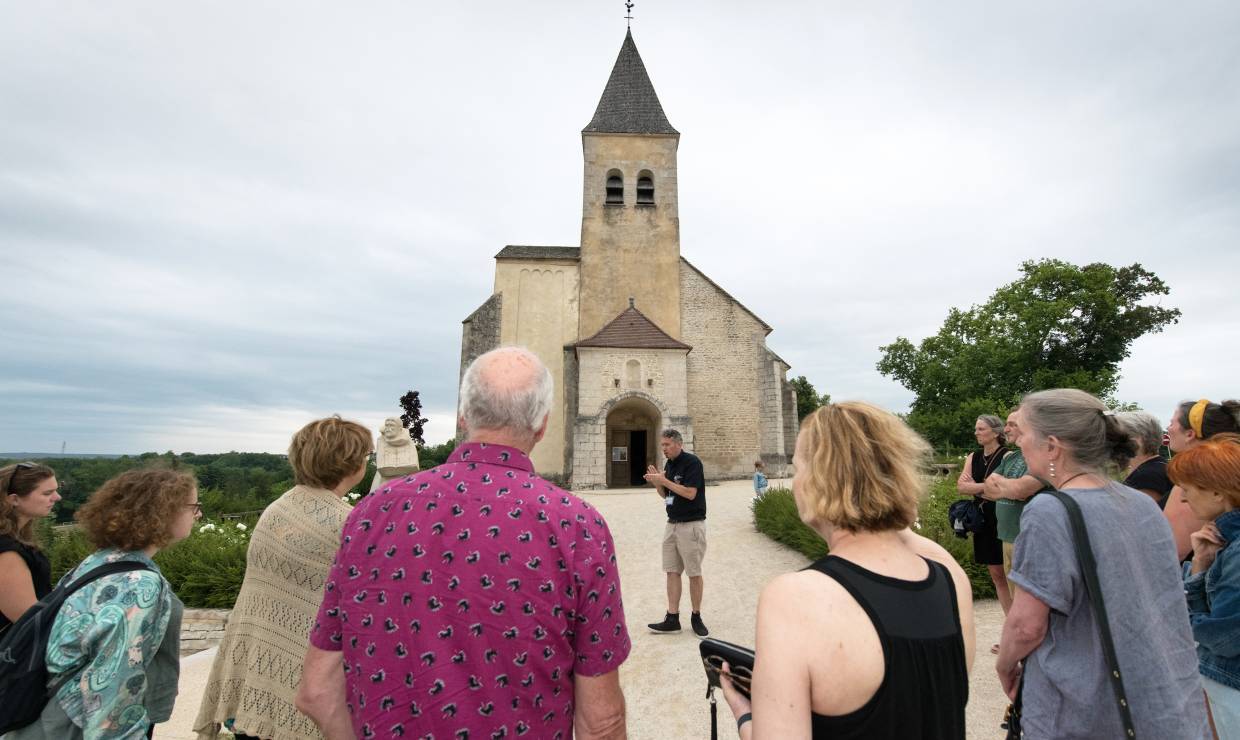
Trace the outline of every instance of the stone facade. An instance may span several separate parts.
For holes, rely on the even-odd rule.
[[[578,338],[579,269],[576,260],[556,258],[535,259],[502,257],[497,258],[495,292],[504,297],[499,345],[523,345],[541,358],[550,371],[559,396],[564,388],[563,348]],[[537,471],[558,476],[564,473],[565,408],[563,403],[556,403],[551,412],[543,441],[534,448],[531,456]]]
[[[202,651],[218,645],[223,639],[226,626],[231,610],[225,609],[197,609],[185,608],[182,618],[180,652],[182,656]]]
[[[615,411],[627,405],[631,412],[644,412],[650,423],[640,425],[649,432],[647,439],[647,454],[651,464],[660,464],[657,451],[657,434],[663,428],[676,428],[685,438],[686,446],[692,449],[693,429],[689,414],[686,354],[684,350],[658,350],[591,348],[576,349],[578,361],[575,424],[573,436],[572,487],[581,490],[601,488],[608,486],[607,470],[611,445],[607,437],[609,419]],[[611,418],[612,428],[629,429],[636,425]]]

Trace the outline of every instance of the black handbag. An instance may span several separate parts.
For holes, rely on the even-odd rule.
[[[1078,504],[1072,497],[1048,485],[1044,493],[1052,495],[1063,504],[1067,512],[1075,549],[1082,574],[1099,629],[1104,654],[1117,706],[1127,738],[1136,738],[1136,733],[1119,666],[1104,600],[1097,573],[1097,566],[1082,513]],[[1023,683],[1023,676],[1008,721],[1008,740],[1021,737],[1021,723]]]
[[[710,701],[711,725],[711,740],[717,740],[717,708],[714,691],[721,688],[720,676],[723,663],[727,662],[734,687],[748,699],[751,698],[751,686],[755,655],[753,650],[717,639],[705,638],[700,641],[699,650],[708,682],[706,698]]]

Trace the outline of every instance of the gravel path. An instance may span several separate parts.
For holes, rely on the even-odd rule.
[[[697,639],[688,626],[688,584],[682,598],[682,633],[670,635],[650,633],[645,624],[661,620],[666,608],[665,581],[661,569],[661,536],[665,520],[661,498],[647,488],[580,494],[605,515],[618,548],[625,612],[634,650],[620,671],[627,703],[629,736],[633,738],[709,738],[709,705],[705,698],[705,677],[699,661]],[[749,481],[729,481],[708,488],[708,548],[705,563],[703,617],[713,637],[750,646],[754,644],[754,619],[759,591],[773,576],[803,567],[807,559],[755,531],[748,505],[753,491]],[[1008,702],[1000,690],[989,646],[997,641],[1003,619],[997,601],[987,600],[975,605],[979,647],[971,680],[967,720],[970,738],[1001,738],[1004,734],[997,725]],[[720,695],[720,737],[734,737],[730,714]]]
[[[645,625],[662,619],[666,608],[665,579],[661,569],[661,536],[665,521],[662,499],[648,488],[580,494],[605,515],[617,546],[625,612],[634,650],[620,671],[627,703],[629,736],[636,740],[663,739],[686,740],[709,737],[709,706],[705,699],[705,677],[699,661],[697,639],[682,616],[683,632],[672,635],[652,634]],[[745,645],[754,644],[754,618],[759,590],[775,575],[804,567],[806,558],[756,532],[748,506],[753,489],[748,481],[731,481],[709,487],[708,548],[704,569],[705,583],[703,617],[713,637]],[[967,710],[968,736],[979,740],[1004,737],[997,725],[1007,703],[1000,690],[988,646],[997,641],[1003,620],[997,601],[989,600],[975,605],[979,647],[972,676]],[[156,739],[175,740],[194,738],[191,729],[214,653],[213,649],[183,659],[179,695],[172,719],[156,728]],[[719,696],[720,736],[725,739],[734,737],[728,709]],[[681,609],[687,615],[689,608],[687,583]]]

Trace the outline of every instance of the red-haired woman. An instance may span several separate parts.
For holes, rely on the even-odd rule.
[[[1169,464],[1169,475],[1182,492],[1182,501],[1205,526],[1191,535],[1193,558],[1186,570],[1185,589],[1201,672],[1219,737],[1240,737],[1240,435],[1217,434],[1178,455]]]
[[[0,468],[0,633],[2,633],[39,599],[51,592],[49,560],[39,547],[34,531],[36,520],[49,516],[55,503],[61,499],[53,469],[28,461]]]
[[[1188,401],[1180,404],[1173,413],[1167,431],[1168,445],[1172,452],[1177,454],[1188,450],[1217,434],[1240,434],[1240,401],[1232,400],[1216,403],[1202,399],[1196,402]],[[1183,499],[1182,492],[1175,488],[1168,496],[1164,513],[1172,529],[1180,561],[1185,560],[1193,550],[1190,537],[1206,523],[1194,515]]]

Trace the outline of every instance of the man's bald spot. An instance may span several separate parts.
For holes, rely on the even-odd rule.
[[[543,371],[541,363],[536,356],[524,349],[513,347],[498,349],[484,356],[478,368],[478,379],[487,387],[495,391],[511,391],[528,389],[537,382]]]

